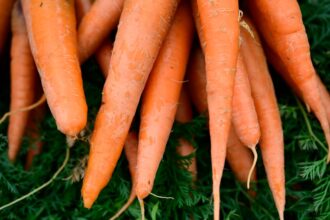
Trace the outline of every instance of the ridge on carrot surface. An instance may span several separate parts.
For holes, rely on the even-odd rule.
[[[91,146],[88,163],[83,183],[82,192],[85,207],[90,208],[98,196],[100,192],[106,185],[109,181],[122,151],[124,143],[146,82],[163,41],[169,28],[179,0],[170,0],[166,1],[154,0],[126,0],[120,20],[111,58],[109,72],[103,90],[102,104],[98,113],[90,142]]]
[[[75,136],[85,127],[87,120],[87,106],[83,89],[83,84],[77,50],[76,31],[76,22],[74,10],[74,0],[44,0],[41,4],[39,0],[22,0],[22,4],[31,48],[34,59],[37,66],[49,107],[55,119],[58,129],[63,133],[70,136]]]

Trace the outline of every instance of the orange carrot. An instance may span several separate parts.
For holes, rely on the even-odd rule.
[[[13,36],[11,46],[11,69],[10,73],[11,77],[11,84],[10,111],[14,111],[30,105],[34,102],[35,96],[35,89],[37,77],[37,70],[35,66],[31,52],[26,30],[25,23],[20,4],[17,1],[12,12],[12,22],[11,27]],[[26,111],[10,115],[8,130],[8,156],[11,161],[14,161],[20,148],[22,139],[28,122],[29,112]]]
[[[197,47],[191,53],[187,69],[187,72],[188,86],[190,98],[197,109],[198,112],[202,113],[206,113],[208,107],[207,106],[206,82],[206,78],[205,63],[204,56],[202,51],[201,48]]]
[[[37,66],[49,107],[55,119],[58,129],[65,134],[71,136],[75,136],[85,127],[87,120],[87,106],[84,94],[80,66],[77,54],[76,29],[76,24],[74,10],[74,0],[44,0],[41,2],[37,0],[22,0],[22,3],[26,20],[28,34],[33,56]]]
[[[113,171],[119,158],[142,92],[145,86],[148,77],[163,41],[169,28],[179,0],[158,1],[150,0],[126,0],[124,6],[118,30],[110,63],[109,73],[103,91],[103,103],[97,116],[91,140],[91,146],[88,164],[83,184],[82,193],[85,207],[90,208],[100,192],[110,180]]]
[[[181,123],[187,123],[191,121],[193,116],[192,108],[188,94],[187,95],[186,87],[184,86],[181,91],[178,108],[176,113],[175,120]],[[195,150],[195,149],[190,142],[180,137],[179,142],[179,146],[177,146],[177,151],[179,155],[183,156],[187,156],[192,154]],[[196,159],[194,156],[191,161],[191,163],[187,168],[188,171],[192,173],[193,181],[195,181],[197,177],[197,166]]]
[[[299,5],[297,1],[280,0],[275,3],[268,0],[261,0],[257,1],[253,0],[248,0],[247,3],[249,9],[258,29],[261,33],[266,43],[269,47],[279,58],[285,66],[290,77],[302,93],[303,99],[307,105],[311,108],[315,115],[318,119],[324,132],[329,148],[330,146],[330,127],[325,108],[322,101],[315,70],[310,55],[310,48],[307,36],[305,30]],[[328,151],[328,163],[330,160],[330,151]]]
[[[0,55],[3,54],[4,46],[7,39],[7,36],[9,32],[10,26],[10,20],[12,8],[15,2],[15,0],[0,0],[0,6],[1,4],[0,11]]]
[[[249,149],[244,146],[238,138],[235,132],[234,128],[231,128],[229,136],[227,146],[226,158],[230,167],[235,175],[238,181],[242,182],[243,183],[247,183],[247,182],[249,178],[249,174],[251,166],[253,163],[253,156],[249,150]],[[251,178],[252,182],[256,182],[257,179],[256,174],[256,170],[254,169],[252,173]]]
[[[284,147],[283,134],[280,115],[276,100],[274,89],[267,65],[263,50],[258,36],[251,23],[248,24],[253,31],[253,38],[248,31],[241,27],[241,34],[242,40],[241,49],[248,74],[250,84],[259,122],[261,132],[260,147],[269,185],[272,192],[279,215],[281,220],[285,217],[283,215],[285,203],[285,186],[284,163]]]
[[[203,35],[205,42],[201,44],[205,55],[207,86],[206,85],[209,115],[209,124],[211,140],[211,152],[212,170],[213,188],[214,210],[214,219],[220,219],[220,183],[225,162],[226,148],[231,122],[232,110],[232,101],[237,60],[239,48],[239,16],[238,1],[226,0],[215,0],[211,1],[197,0],[197,4]]]
[[[128,161],[129,169],[131,177],[132,182],[132,186],[130,195],[127,201],[123,206],[114,216],[109,219],[113,220],[119,217],[132,203],[136,197],[135,189],[136,181],[135,183],[136,173],[137,160],[138,142],[138,137],[136,133],[132,131],[128,135],[125,144],[124,149],[126,157]]]
[[[78,43],[80,62],[82,63],[86,60],[100,47],[102,43],[110,33],[117,25],[123,8],[124,0],[96,0],[90,9],[83,18],[79,26],[78,33]],[[133,10],[141,10],[137,8]]]
[[[75,0],[75,8],[77,23],[79,25],[82,19],[85,15],[90,9],[92,5],[92,4],[91,0]]]
[[[96,59],[98,64],[99,64],[101,71],[104,77],[106,78],[108,74],[110,61],[113,48],[113,43],[109,40],[107,40],[103,42],[100,48],[96,51],[95,56]]]
[[[141,114],[141,120],[139,138],[137,173],[137,180],[136,191],[138,199],[143,199],[150,194],[159,164],[162,158],[172,127],[174,121],[180,94],[180,92],[193,37],[193,21],[190,12],[189,4],[184,0],[180,5],[175,16],[173,23],[159,53],[158,57],[155,63],[147,83],[142,101]]]

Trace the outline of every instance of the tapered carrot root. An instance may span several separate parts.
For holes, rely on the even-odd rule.
[[[74,9],[74,0],[45,0],[41,2],[38,0],[22,0],[22,2],[32,53],[38,69],[48,104],[57,124],[58,129],[65,134],[71,136],[75,136],[85,127],[87,120],[87,106],[83,89],[80,66],[77,53],[76,30],[76,23]]]
[[[178,108],[176,113],[175,120],[181,123],[187,123],[191,121],[193,116],[192,107],[190,101],[190,99],[187,92],[187,87],[184,86],[181,91]],[[183,156],[187,156],[192,154],[195,150],[195,149],[190,142],[182,138],[179,140],[179,144],[176,149],[179,155]],[[187,168],[188,171],[191,172],[194,182],[197,178],[197,168],[196,157],[192,158],[191,163]]]
[[[140,98],[148,77],[176,10],[178,0],[159,1],[161,0],[126,0],[124,6],[111,58],[109,71],[103,91],[103,103],[97,116],[91,140],[91,146],[89,159],[83,183],[82,194],[85,207],[90,208],[100,192],[106,185],[109,181],[120,155]]]
[[[211,151],[212,171],[214,210],[214,220],[220,219],[220,183],[225,162],[226,148],[231,122],[232,110],[232,101],[237,60],[239,48],[239,16],[238,1],[226,0],[217,0],[211,1],[197,0],[197,4],[203,35],[205,42],[201,44],[204,50],[206,67],[207,89],[207,93],[209,116],[209,124],[211,140]]]
[[[130,132],[127,137],[124,148],[125,154],[128,161],[129,169],[131,175],[132,185],[131,192],[129,197],[127,201],[123,206],[114,216],[109,219],[113,220],[119,217],[124,211],[128,209],[128,208],[136,198],[135,188],[136,182],[135,180],[136,176],[137,154],[138,144],[138,137],[136,133],[134,132]]]
[[[147,83],[142,101],[140,130],[139,137],[137,173],[137,184],[136,189],[137,197],[142,199],[149,195],[152,190],[153,184],[159,164],[163,156],[165,149],[174,121],[185,71],[189,56],[190,49],[193,37],[193,21],[190,12],[190,8],[188,3],[182,2],[177,11],[173,23],[163,44]]]
[[[86,14],[82,20],[78,30],[78,44],[79,50],[80,62],[84,62],[88,58],[100,47],[102,43],[110,33],[117,25],[122,11],[124,0],[96,0],[90,9]],[[134,10],[139,10],[138,8]]]
[[[267,0],[255,1],[248,0],[247,3],[249,9],[258,29],[261,33],[267,45],[278,57],[286,68],[289,75],[292,80],[297,86],[301,92],[305,103],[310,107],[319,121],[323,130],[329,148],[330,146],[330,126],[327,118],[326,111],[321,98],[321,93],[318,84],[317,77],[310,55],[310,48],[306,32],[304,26],[299,5],[297,1],[292,1],[280,0],[275,3]],[[330,151],[328,151],[328,163],[330,160]]]
[[[250,84],[259,122],[261,132],[260,147],[269,185],[273,195],[280,219],[284,219],[285,195],[284,154],[284,148],[283,133],[280,115],[276,100],[274,89],[267,65],[263,50],[257,33],[251,24],[248,24],[253,31],[253,38],[248,31],[241,27],[241,34],[242,40],[241,49],[248,74]]]
[[[11,89],[10,112],[14,112],[32,104],[35,98],[35,90],[37,78],[37,70],[31,53],[25,25],[24,17],[22,13],[20,4],[16,1],[12,14],[12,22],[11,27],[13,35],[12,39],[11,48]],[[8,156],[11,161],[14,161],[20,148],[23,136],[25,132],[28,122],[29,114],[28,110],[23,112],[19,112],[15,114],[11,114],[9,119],[8,134]]]
[[[1,4],[0,11],[0,55],[3,54],[3,51],[5,43],[7,39],[10,28],[10,21],[12,8],[15,2],[15,0],[0,0],[0,6]]]

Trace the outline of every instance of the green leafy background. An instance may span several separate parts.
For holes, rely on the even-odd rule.
[[[330,171],[325,162],[327,149],[322,132],[319,124],[313,115],[307,113],[304,107],[295,97],[290,90],[277,75],[272,74],[276,90],[282,118],[285,139],[286,201],[285,218],[290,219],[330,219]],[[147,219],[212,219],[213,210],[211,188],[211,174],[208,131],[206,127],[206,118],[196,114],[194,120],[186,124],[175,123],[164,157],[160,165],[153,191],[157,195],[173,197],[175,199],[161,199],[150,195],[145,201]],[[23,201],[0,212],[0,219],[45,219],[49,220],[62,219],[108,219],[124,204],[129,195],[131,184],[126,158],[122,155],[110,183],[101,193],[95,205],[89,210],[83,208],[80,192],[81,188],[81,181],[72,182],[72,174],[77,174],[84,158],[88,153],[89,149],[88,140],[80,139],[71,150],[70,159],[63,172],[45,189]],[[28,137],[24,138],[22,149],[16,164],[11,164],[7,158],[7,141],[6,132],[8,121],[0,126],[0,206],[5,204],[29,192],[50,179],[63,161],[65,156],[66,142],[64,135],[58,132],[53,117],[48,113],[44,121],[40,125],[41,137],[44,143],[43,153],[35,158],[33,166],[29,171],[25,171],[23,162],[28,148]],[[257,194],[255,198],[249,196],[244,186],[237,182],[226,164],[221,187],[221,211],[222,219],[278,219],[272,196],[268,187],[262,162],[261,155],[257,165],[258,182],[253,186]],[[325,84],[330,86],[330,77],[326,74],[330,69],[330,0],[305,0],[300,2],[304,20],[311,45],[311,52],[315,66]],[[83,67],[84,86],[89,108],[89,123],[86,138],[92,129],[94,119],[101,101],[101,92],[104,80],[94,60],[90,59]],[[192,141],[196,149],[196,155],[198,166],[198,179],[193,187],[191,175],[183,168],[190,163],[191,156],[181,157],[175,153],[178,138],[183,136]],[[0,115],[8,111],[9,101],[8,76],[1,74],[0,99]],[[120,219],[140,219],[139,203],[135,201],[131,207],[122,215]],[[2,63],[9,62],[5,59]]]

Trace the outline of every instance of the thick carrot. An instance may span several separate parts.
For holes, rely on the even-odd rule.
[[[132,182],[132,186],[130,195],[127,201],[123,206],[114,216],[109,219],[113,220],[119,217],[132,203],[136,197],[135,189],[136,181],[135,182],[136,174],[137,159],[138,143],[138,137],[136,133],[132,131],[128,134],[125,144],[124,149],[126,157],[128,161],[129,169],[131,177]]]
[[[242,183],[247,183],[249,180],[249,174],[251,166],[254,162],[252,153],[250,152],[248,148],[245,147],[239,139],[236,133],[235,132],[234,128],[231,128],[228,140],[227,147],[226,158],[230,167],[238,181]],[[257,178],[256,174],[256,170],[254,169],[251,175],[251,180],[252,182],[256,182]]]
[[[91,0],[75,0],[75,8],[77,23],[78,27],[82,19],[85,15],[90,9],[92,5],[92,4]]]
[[[178,0],[159,1],[147,0],[126,0],[124,5],[111,59],[109,71],[103,91],[103,103],[97,116],[91,140],[91,149],[86,173],[83,184],[82,193],[85,207],[91,207],[100,192],[110,180],[113,171],[119,158],[141,95],[154,62],[168,30],[177,6]]]
[[[257,1],[253,0],[248,0],[247,5],[251,15],[255,22],[257,27],[269,48],[276,54],[285,66],[290,77],[302,93],[303,99],[305,102],[312,110],[318,119],[324,132],[329,148],[330,146],[330,127],[325,108],[322,101],[315,70],[313,66],[310,54],[310,48],[307,36],[305,30],[299,5],[296,0],[286,1],[288,0],[280,0],[275,3],[273,1],[265,0],[261,0]],[[330,151],[328,151],[328,163],[330,160]]]
[[[187,72],[188,86],[190,98],[192,101],[198,112],[202,113],[206,113],[208,107],[207,106],[206,82],[206,77],[205,62],[203,53],[200,47],[196,47],[192,52],[190,56],[189,62],[187,68]]]
[[[175,16],[173,23],[159,53],[147,83],[142,101],[141,112],[141,120],[139,138],[136,193],[138,198],[143,199],[151,192],[158,167],[164,153],[166,144],[168,140],[172,127],[174,121],[185,71],[189,56],[190,49],[193,37],[193,22],[189,5],[185,0],[180,5]]]
[[[283,134],[280,115],[271,78],[268,69],[265,56],[258,36],[251,23],[249,25],[253,32],[253,38],[251,35],[246,29],[241,28],[241,34],[242,40],[241,49],[248,74],[250,84],[259,122],[261,132],[260,147],[269,185],[272,192],[279,215],[281,220],[285,217],[283,215],[285,203],[285,192],[284,157],[284,147]]]
[[[10,111],[14,111],[30,105],[34,102],[35,96],[35,90],[37,78],[37,71],[31,52],[26,30],[24,17],[20,5],[17,1],[12,11],[11,29],[13,35],[11,45],[11,61],[10,66],[11,86]],[[8,156],[11,161],[14,161],[20,148],[22,139],[28,122],[29,112],[26,111],[10,115],[8,130]]]
[[[0,11],[0,55],[3,54],[4,46],[7,39],[10,28],[10,20],[12,8],[14,4],[15,0],[0,0],[0,6],[1,4]]]
[[[106,78],[108,74],[110,61],[113,48],[113,43],[109,40],[107,40],[103,42],[100,48],[96,51],[95,56],[96,59],[98,64],[99,64],[101,71],[104,77]]]
[[[205,42],[201,44],[205,55],[207,86],[206,85],[209,115],[209,124],[211,140],[211,151],[212,171],[213,187],[214,209],[214,219],[220,219],[220,183],[225,162],[226,148],[231,122],[232,112],[232,101],[237,60],[239,48],[239,15],[238,0],[215,0],[211,1],[197,0],[197,6],[200,17],[200,21]]]
[[[123,8],[124,0],[96,0],[90,9],[83,18],[79,26],[78,33],[78,39],[79,55],[81,63],[88,59],[101,45],[102,43],[110,33],[117,25]],[[141,10],[137,8],[133,10]]]
[[[22,1],[32,53],[38,69],[48,104],[57,124],[58,129],[65,134],[71,136],[75,136],[85,127],[87,120],[87,107],[84,94],[80,66],[77,54],[76,29],[76,23],[74,9],[74,0],[46,0],[42,1],[36,0],[22,0]]]
[[[180,96],[179,101],[179,105],[175,116],[175,120],[181,123],[187,123],[191,121],[193,116],[192,108],[189,96],[187,92],[187,87],[183,86]],[[192,154],[195,150],[195,149],[190,142],[182,138],[179,139],[179,144],[176,149],[179,155],[183,156],[187,156]],[[187,168],[188,171],[191,172],[194,181],[196,180],[197,176],[197,166],[196,159],[197,158],[193,157],[190,164]]]

